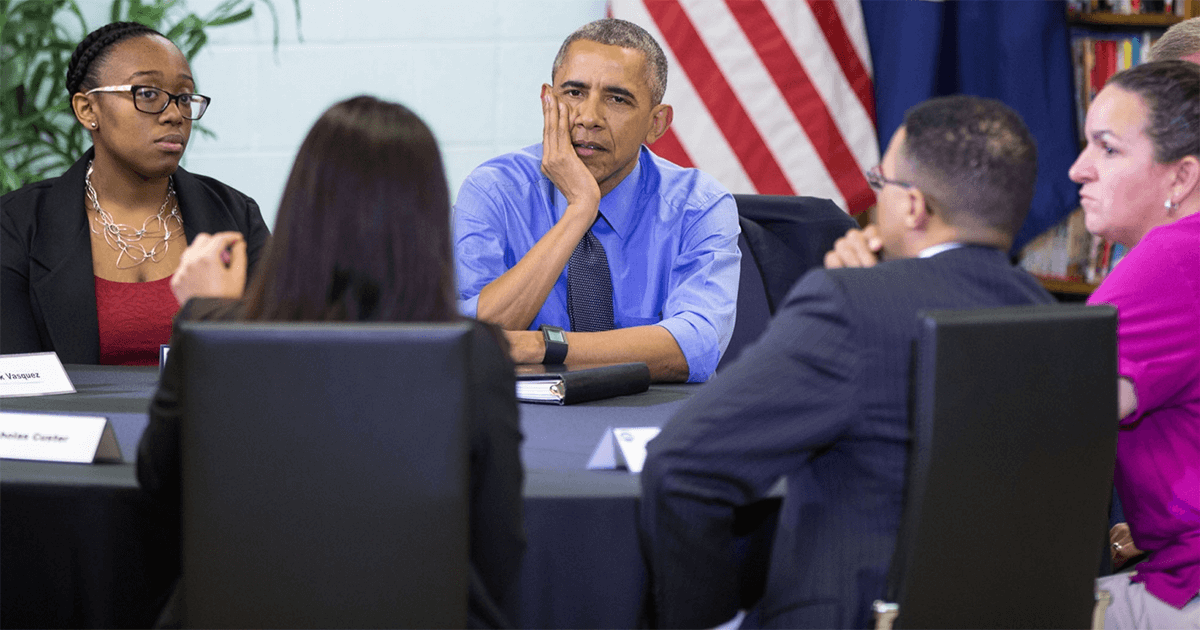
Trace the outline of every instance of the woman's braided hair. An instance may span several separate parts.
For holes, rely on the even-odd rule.
[[[131,37],[147,35],[162,35],[155,30],[142,24],[131,22],[114,22],[101,27],[87,35],[76,48],[71,57],[66,74],[66,88],[69,95],[98,86],[99,79],[93,69],[98,68],[111,50],[112,45]]]

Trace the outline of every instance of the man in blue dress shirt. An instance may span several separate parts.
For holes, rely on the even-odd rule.
[[[644,29],[623,20],[605,19],[584,26],[567,38],[554,61],[551,84],[542,85],[543,143],[489,160],[475,170],[462,185],[454,211],[456,269],[461,312],[499,325],[506,329],[513,359],[519,363],[564,362],[570,364],[645,361],[655,381],[706,381],[713,372],[733,330],[740,266],[738,212],[731,194],[709,175],[662,160],[645,147],[665,134],[672,120],[672,107],[661,102],[666,85],[666,59],[660,47]],[[608,288],[569,288],[570,261],[585,240],[598,241],[611,281],[611,324],[594,329],[572,324],[571,291],[600,298],[599,310],[608,311]]]

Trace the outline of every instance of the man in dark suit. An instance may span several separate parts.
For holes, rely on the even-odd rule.
[[[765,593],[746,621],[770,627],[867,627],[872,600],[883,597],[902,508],[908,434],[910,359],[919,310],[985,307],[1052,302],[1052,298],[1031,276],[1012,266],[1006,253],[1030,206],[1036,177],[1036,148],[1020,116],[998,101],[964,96],[933,99],[911,109],[869,179],[878,194],[874,227],[865,235],[856,232],[827,259],[827,267],[871,266],[810,271],[795,285],[760,340],[693,397],[650,444],[642,480],[642,514],[655,598],[655,619],[660,627],[713,627],[739,614],[739,589],[733,530],[735,509],[765,497],[782,476],[787,479],[787,493],[780,510]],[[883,256],[877,266],[872,247]]]

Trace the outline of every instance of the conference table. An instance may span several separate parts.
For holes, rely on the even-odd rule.
[[[167,514],[138,489],[134,464],[138,441],[148,422],[147,406],[157,384],[158,369],[70,365],[66,368],[77,391],[73,394],[0,399],[0,410],[107,417],[114,428],[125,461],[113,464],[66,464],[9,460],[0,461],[0,627],[150,627],[174,585],[179,569],[178,514]],[[647,595],[647,573],[639,546],[637,523],[639,478],[624,470],[586,470],[588,459],[608,427],[662,426],[698,386],[654,385],[645,393],[570,406],[520,404],[525,472],[525,517],[528,543],[515,605],[510,607],[518,628],[630,628],[645,624],[641,611]],[[749,601],[760,589],[777,507],[769,502],[745,512],[741,548],[744,556],[743,597]]]

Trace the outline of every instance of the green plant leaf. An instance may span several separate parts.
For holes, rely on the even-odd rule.
[[[253,8],[251,7],[240,12],[229,16],[212,19],[208,21],[208,26],[222,26],[242,22],[252,17],[253,13]]]
[[[191,32],[195,30],[199,21],[195,14],[189,14],[169,29],[165,31],[164,35],[178,45],[181,38],[188,36]]]
[[[86,20],[80,8],[75,1],[67,2],[65,8],[77,19],[81,33],[78,39],[80,40],[90,31],[87,27]],[[66,46],[68,45],[63,42],[55,42],[55,44]],[[73,51],[76,46],[69,46],[68,50]]]
[[[39,93],[46,87],[53,88],[53,84],[46,86],[46,80],[47,74],[51,69],[51,64],[49,60],[44,60],[37,64],[27,85],[33,86],[34,91],[26,96],[30,102],[36,104],[41,100],[38,97]]]
[[[273,49],[276,61],[278,64],[278,48],[280,37],[280,32],[279,28],[278,15],[273,3],[269,2],[265,2],[268,9],[271,14],[273,27]],[[299,11],[298,0],[296,0],[297,4],[297,19],[299,19]],[[299,22],[297,21],[297,32],[299,33]]]

